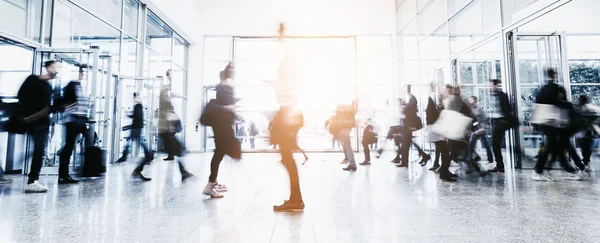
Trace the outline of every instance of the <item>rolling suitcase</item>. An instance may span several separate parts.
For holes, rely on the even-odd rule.
[[[105,152],[100,148],[95,146],[91,146],[86,148],[84,155],[83,176],[86,177],[94,177],[99,176],[106,171],[105,158]]]

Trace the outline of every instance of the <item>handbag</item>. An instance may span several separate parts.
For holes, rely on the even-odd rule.
[[[423,124],[421,119],[419,116],[415,116],[415,117],[409,120],[407,120],[407,124],[405,125],[409,128],[408,129],[412,131],[412,132],[417,131],[423,128]]]
[[[438,118],[435,123],[431,125],[431,132],[451,140],[460,141],[464,141],[469,133],[471,127],[473,123],[473,119],[464,115],[460,112],[449,110],[442,110]]]
[[[171,111],[167,116],[167,118],[169,125],[169,130],[174,132],[177,133],[181,132],[182,130],[182,125],[181,121],[175,112]]]
[[[534,103],[532,115],[529,121],[532,124],[534,124],[559,128],[568,126],[570,121],[569,117],[569,113],[567,109],[562,109],[558,107],[553,105],[542,104]]]
[[[217,103],[216,99],[211,99],[207,104],[203,111],[199,120],[202,125],[207,126],[213,126],[216,124],[232,124],[235,119],[235,113],[228,109]]]

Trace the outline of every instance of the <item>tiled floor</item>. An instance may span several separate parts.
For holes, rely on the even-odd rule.
[[[600,181],[595,176],[582,181],[533,182],[530,178],[530,171],[492,175],[484,178],[466,175],[460,171],[461,179],[456,183],[440,182],[432,172],[415,164],[409,169],[394,167],[387,157],[353,173],[342,171],[339,162],[342,154],[310,154],[311,160],[300,168],[302,189],[307,207],[303,213],[274,213],[271,205],[282,202],[288,194],[287,172],[277,162],[279,158],[277,154],[245,154],[242,161],[237,162],[226,159],[221,166],[220,182],[228,185],[230,190],[223,199],[209,199],[202,196],[201,191],[208,176],[210,154],[193,154],[188,156],[188,166],[198,178],[182,183],[176,166],[171,162],[157,161],[144,172],[154,179],[150,182],[131,182],[128,177],[134,164],[111,168],[106,178],[87,180],[77,185],[57,185],[55,176],[44,177],[41,181],[49,185],[50,191],[44,194],[23,194],[24,176],[11,176],[15,181],[10,185],[0,186],[0,242],[274,242],[278,243],[291,242],[598,242],[600,238]],[[558,171],[553,173],[557,178],[561,175]]]

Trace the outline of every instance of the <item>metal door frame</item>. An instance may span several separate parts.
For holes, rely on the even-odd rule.
[[[568,64],[567,50],[565,32],[530,32],[508,31],[505,36],[508,53],[507,65],[508,77],[511,81],[512,89],[515,99],[513,106],[516,116],[520,119],[521,112],[520,96],[521,98],[520,80],[519,82],[520,73],[518,61],[519,61],[519,57],[517,53],[519,42],[517,38],[522,36],[527,37],[543,37],[556,36],[558,43],[557,47],[561,50],[547,50],[547,55],[552,63],[555,59],[559,61],[556,65],[560,65],[558,70],[562,78],[562,85],[564,86],[567,93],[567,99],[571,100],[570,80]],[[512,155],[513,159],[510,161],[517,163],[512,165],[516,168],[522,168],[522,161],[523,157],[522,152],[522,144],[524,144],[523,138],[520,129],[513,129],[514,133],[513,132],[514,139],[507,139],[515,144],[508,144],[512,150]],[[559,54],[557,58],[552,57],[555,54]],[[541,70],[545,67],[538,65]],[[540,60],[539,55],[537,60]]]
[[[115,110],[113,122],[114,122],[113,136],[114,140],[112,144],[112,148],[109,157],[111,162],[115,160],[119,155],[121,147],[121,133],[123,125],[121,120],[122,106],[124,91],[124,80],[131,80],[136,82],[136,92],[141,93],[140,91],[143,87],[143,81],[162,82],[164,78],[160,76],[154,77],[145,77],[125,76],[121,76],[116,86],[115,103]],[[147,129],[146,134],[151,135],[151,129],[154,124],[154,119],[150,119],[149,124],[145,124],[144,127]],[[152,100],[149,112],[154,113],[155,108],[161,108],[159,107],[154,107],[154,100]],[[154,144],[152,139],[149,139],[148,148],[151,152]],[[155,97],[155,89],[153,85],[151,97]],[[142,82],[140,86],[137,82],[138,81]],[[133,150],[133,146],[131,149]]]
[[[94,134],[96,130],[96,123],[100,122],[108,126],[110,117],[102,121],[97,121],[95,120],[97,112],[95,103],[97,99],[102,97],[101,90],[97,90],[98,81],[101,77],[98,77],[101,72],[106,76],[106,80],[102,80],[102,82],[106,81],[106,94],[104,94],[106,105],[104,107],[110,109],[110,91],[111,79],[113,78],[112,67],[112,57],[108,54],[102,53],[98,48],[38,48],[34,50],[34,57],[33,74],[42,74],[44,55],[47,54],[80,54],[79,61],[81,62],[84,54],[92,55],[92,63],[88,65],[87,70],[91,72],[91,93],[93,97],[90,101],[90,111],[89,118],[91,122],[88,129],[88,139],[87,144],[92,144],[94,140]],[[26,144],[26,150],[22,173],[25,174],[30,170],[30,140],[28,137]],[[58,174],[58,167],[51,167],[43,166],[41,174]],[[104,141],[109,141],[108,132],[104,132],[103,137]],[[72,171],[77,173],[78,167],[77,169],[73,163]],[[103,68],[100,68],[100,59],[102,59]]]

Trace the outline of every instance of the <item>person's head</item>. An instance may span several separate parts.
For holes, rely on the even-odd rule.
[[[556,70],[557,69],[551,68],[547,68],[545,71],[546,78],[549,80],[554,81],[558,79],[558,74]]]
[[[436,90],[436,86],[434,82],[431,82],[430,85],[430,90],[431,92],[435,92]]]
[[[231,62],[229,62],[227,66],[225,68],[221,73],[220,75],[221,77],[221,81],[227,80],[228,79],[232,79],[234,78],[235,70],[234,64]]]
[[[579,105],[585,105],[589,103],[588,97],[585,95],[581,95],[578,97],[578,101]]]
[[[475,105],[477,104],[478,100],[479,99],[475,96],[471,96],[469,99],[470,104]]]
[[[490,88],[493,92],[494,91],[498,90],[498,87],[500,83],[500,80],[498,79],[491,79],[490,82]]]
[[[454,86],[452,89],[452,95],[456,95],[459,96],[461,95],[461,91],[460,86]]]
[[[134,102],[139,103],[141,102],[139,95],[138,96],[137,92],[134,92],[133,94],[133,98]]]
[[[407,94],[411,94],[411,85],[410,84],[406,86],[406,88]]]
[[[445,87],[444,91],[442,95],[444,96],[448,96],[452,94],[453,93],[453,89],[454,87],[450,84],[446,84]]]
[[[78,80],[83,80],[84,76],[85,76],[86,70],[84,67],[79,67]]]
[[[279,38],[283,38],[285,34],[285,26],[283,22],[281,22],[280,21],[278,30]]]
[[[55,78],[58,73],[58,70],[56,61],[52,60],[51,60],[44,62],[44,66],[47,72],[48,77],[51,79]]]
[[[166,71],[166,76],[169,81],[173,80],[172,79],[172,70],[170,69]]]

